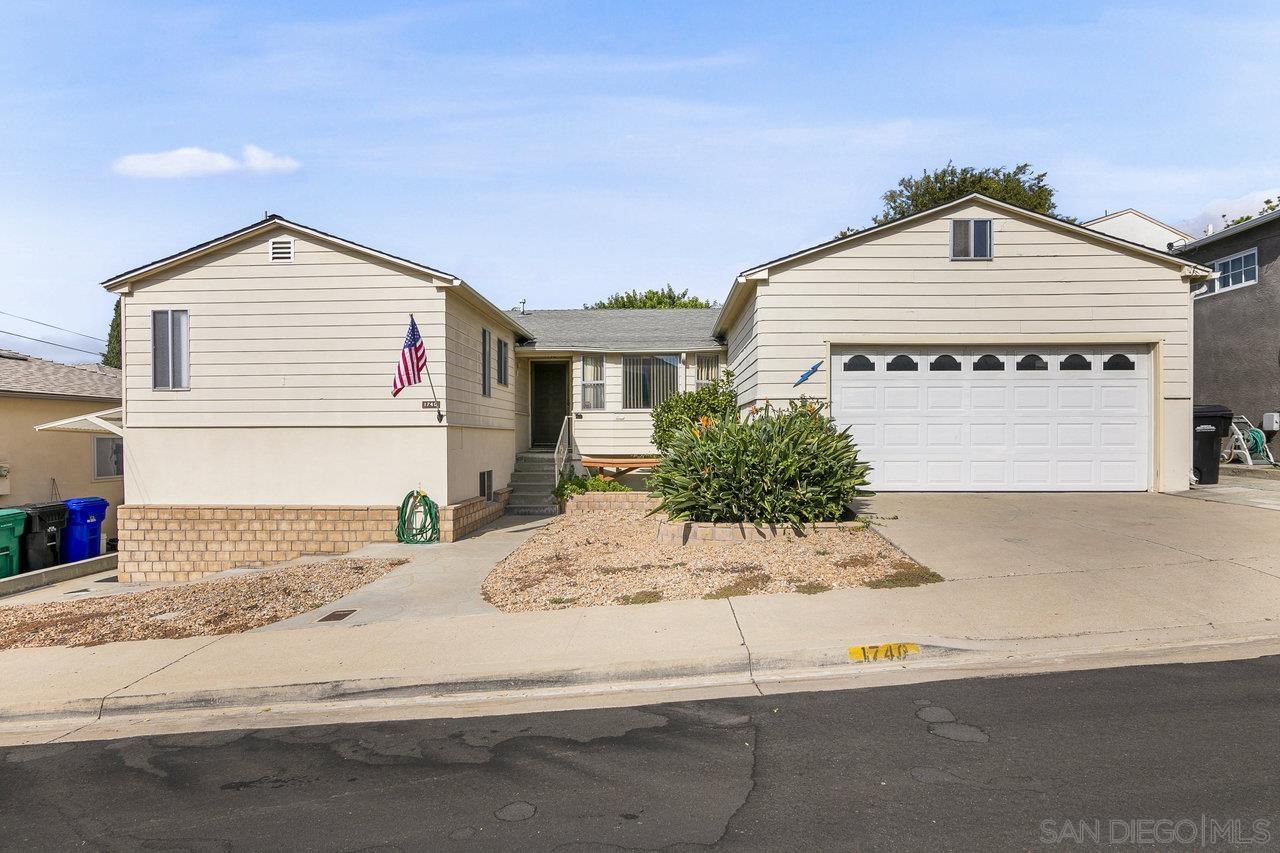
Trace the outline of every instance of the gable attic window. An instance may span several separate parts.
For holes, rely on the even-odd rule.
[[[990,260],[992,256],[992,219],[956,219],[951,221],[951,260]]]
[[[285,237],[287,238],[274,238],[269,241],[268,251],[269,251],[269,263],[292,263],[294,259],[294,239]]]
[[[154,390],[189,390],[189,319],[187,310],[164,309],[152,311],[152,357]]]

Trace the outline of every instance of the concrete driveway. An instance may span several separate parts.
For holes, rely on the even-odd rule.
[[[870,500],[869,511],[884,518],[881,531],[914,558],[952,580],[1080,572],[1105,572],[1118,569],[1159,577],[1188,572],[1198,575],[1210,570],[1217,582],[1227,582],[1232,575],[1264,573],[1280,580],[1280,511],[1149,493],[985,493],[883,493]]]

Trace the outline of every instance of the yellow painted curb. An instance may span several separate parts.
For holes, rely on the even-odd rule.
[[[858,662],[887,661],[904,659],[909,655],[921,653],[919,644],[902,642],[860,646],[849,646],[848,653],[850,660]]]

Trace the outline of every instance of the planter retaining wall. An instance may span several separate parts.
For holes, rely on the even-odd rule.
[[[810,532],[826,530],[860,530],[866,527],[865,522],[853,521],[831,522],[818,522],[807,525],[799,532],[789,525],[764,525],[759,527],[749,524],[666,521],[660,524],[657,539],[660,544],[684,545],[693,542],[744,542],[766,540],[789,534],[803,536]]]
[[[566,504],[566,514],[571,514],[594,511],[636,511],[645,514],[658,506],[659,499],[644,491],[633,491],[631,492],[589,492],[570,496]]]

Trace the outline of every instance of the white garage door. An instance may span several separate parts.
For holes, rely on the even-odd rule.
[[[1150,477],[1150,353],[1146,348],[1092,347],[1021,349],[990,347],[892,349],[843,347],[832,348],[832,412],[841,426],[847,426],[861,449],[860,458],[872,465],[871,487],[882,490],[1024,491],[1147,490]]]

